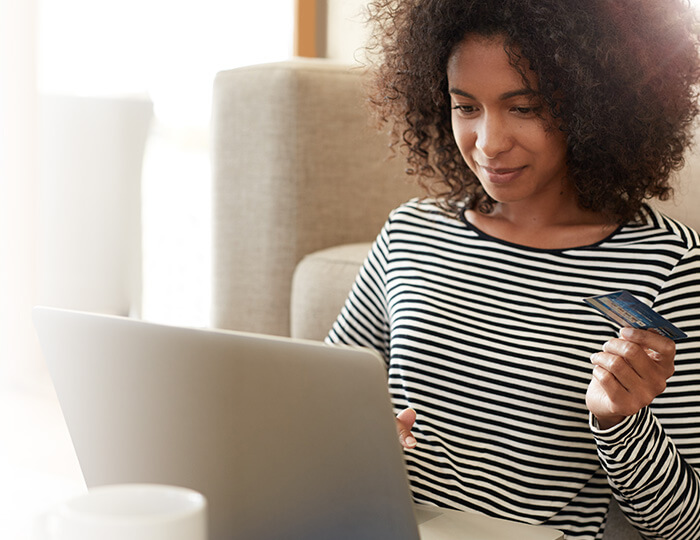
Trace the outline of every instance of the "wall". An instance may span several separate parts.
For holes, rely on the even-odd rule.
[[[361,49],[364,45],[367,38],[367,30],[363,22],[363,11],[367,2],[363,0],[327,0],[326,11],[327,19],[326,56],[331,59],[348,63],[354,63],[363,56]]]

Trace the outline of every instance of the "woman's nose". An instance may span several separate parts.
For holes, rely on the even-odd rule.
[[[491,114],[485,114],[477,128],[476,133],[476,147],[486,157],[490,159],[494,159],[501,153],[508,150],[512,147],[512,139],[508,131],[507,126],[503,119],[497,115]]]

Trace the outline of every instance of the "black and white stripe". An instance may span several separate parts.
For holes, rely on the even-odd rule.
[[[390,390],[397,411],[409,406],[419,413],[414,432],[420,446],[405,454],[415,500],[532,523],[545,523],[567,531],[568,538],[599,539],[611,493],[608,475],[622,506],[649,538],[700,539],[700,480],[695,469],[700,467],[700,242],[696,232],[646,207],[643,221],[622,227],[598,244],[566,250],[532,249],[497,240],[446,214],[429,201],[412,201],[393,212],[374,245],[343,310],[328,337],[329,342],[370,346],[383,354],[387,362]],[[586,297],[620,289],[628,289],[686,331],[690,338],[678,344],[676,370],[667,390],[652,406],[607,433],[591,428],[584,398],[592,370],[589,359],[618,329],[581,300]]]

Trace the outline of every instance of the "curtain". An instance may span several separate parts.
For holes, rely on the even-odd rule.
[[[25,384],[43,373],[38,347],[31,320],[31,310],[35,297],[37,198],[37,98],[36,51],[36,0],[0,0],[0,385]]]

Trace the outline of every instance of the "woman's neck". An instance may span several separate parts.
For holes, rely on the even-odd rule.
[[[576,205],[565,205],[537,210],[524,205],[496,203],[493,211],[487,214],[474,210],[465,211],[465,218],[474,226],[490,236],[512,243],[529,247],[544,249],[564,249],[594,244],[609,236],[618,226],[601,213],[585,210]]]

